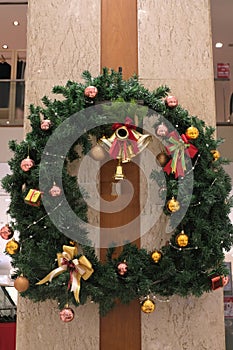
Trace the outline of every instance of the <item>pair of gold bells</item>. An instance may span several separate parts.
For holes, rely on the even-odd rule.
[[[109,153],[111,157],[118,160],[118,164],[115,171],[114,180],[121,180],[125,178],[123,171],[122,163],[130,162],[132,158],[143,151],[147,146],[151,140],[151,136],[147,134],[142,134],[135,129],[122,125],[116,129],[114,133],[108,138],[104,136],[100,139],[98,143]]]

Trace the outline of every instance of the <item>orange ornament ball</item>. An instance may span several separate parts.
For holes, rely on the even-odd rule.
[[[29,287],[29,281],[26,277],[22,276],[18,276],[14,282],[14,285],[15,289],[19,292],[23,292],[27,290]]]
[[[186,134],[187,138],[192,139],[197,139],[199,135],[199,131],[196,127],[192,126],[190,126],[186,131],[185,136]]]

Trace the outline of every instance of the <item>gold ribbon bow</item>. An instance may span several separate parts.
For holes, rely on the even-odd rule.
[[[91,276],[94,271],[92,268],[92,265],[88,259],[83,255],[78,259],[74,258],[78,252],[77,247],[72,247],[64,245],[62,253],[57,253],[58,267],[52,271],[40,281],[35,284],[41,285],[47,282],[51,282],[53,278],[57,276],[66,271],[69,271],[70,275],[70,279],[69,282],[68,287],[74,294],[75,299],[79,304],[79,294],[81,286],[81,278],[87,280]]]

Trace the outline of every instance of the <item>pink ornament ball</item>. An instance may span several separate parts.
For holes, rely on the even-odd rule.
[[[60,311],[60,319],[61,321],[66,323],[71,322],[74,318],[74,311],[69,307],[65,307],[64,309]]]

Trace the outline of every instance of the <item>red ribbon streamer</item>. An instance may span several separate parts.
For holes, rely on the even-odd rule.
[[[72,283],[73,279],[73,275],[72,275],[74,271],[76,271],[75,265],[70,259],[70,261],[64,258],[62,260],[62,264],[60,265],[66,265],[68,267],[69,271],[70,279],[69,277],[68,288],[66,289],[70,290]]]

